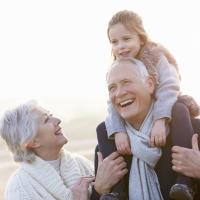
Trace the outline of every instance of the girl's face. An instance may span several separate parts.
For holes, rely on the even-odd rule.
[[[108,33],[110,41],[111,42],[113,55],[117,58],[136,58],[140,50],[141,46],[143,43],[140,38],[138,34],[134,31],[129,31],[123,24],[119,23],[114,25],[110,28]]]

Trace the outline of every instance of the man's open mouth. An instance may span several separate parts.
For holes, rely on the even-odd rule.
[[[122,107],[125,107],[130,105],[136,100],[134,99],[130,99],[126,100],[122,102],[121,102],[118,104]]]

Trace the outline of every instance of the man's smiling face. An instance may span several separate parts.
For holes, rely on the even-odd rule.
[[[141,124],[146,116],[150,108],[152,101],[152,96],[154,89],[154,85],[153,81],[150,76],[143,78],[137,70],[137,67],[133,66],[136,64],[124,60],[116,63],[110,71],[107,77],[107,82],[109,94],[110,99],[115,109],[123,119],[131,124],[135,127]]]

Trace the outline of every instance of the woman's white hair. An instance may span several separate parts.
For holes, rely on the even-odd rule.
[[[149,76],[149,74],[147,70],[145,65],[140,60],[133,58],[123,58],[115,60],[114,60],[112,64],[111,65],[110,69],[108,70],[107,77],[108,75],[112,69],[113,68],[117,65],[123,62],[129,62],[133,64],[133,69],[135,69],[135,70],[142,79],[144,82]]]
[[[0,133],[1,137],[5,140],[8,146],[8,147],[13,154],[14,160],[17,162],[29,161],[33,161],[35,159],[35,155],[31,150],[26,148],[25,144],[36,135],[37,131],[37,126],[38,122],[33,111],[37,107],[37,103],[34,101],[29,101],[29,102],[22,104],[19,106],[13,109],[6,111],[3,116],[0,122]]]

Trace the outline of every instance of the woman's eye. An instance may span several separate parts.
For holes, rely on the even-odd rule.
[[[46,117],[44,122],[47,123],[49,119],[49,117]]]
[[[47,123],[49,120],[53,115],[51,114],[48,115],[47,114],[44,122]]]

